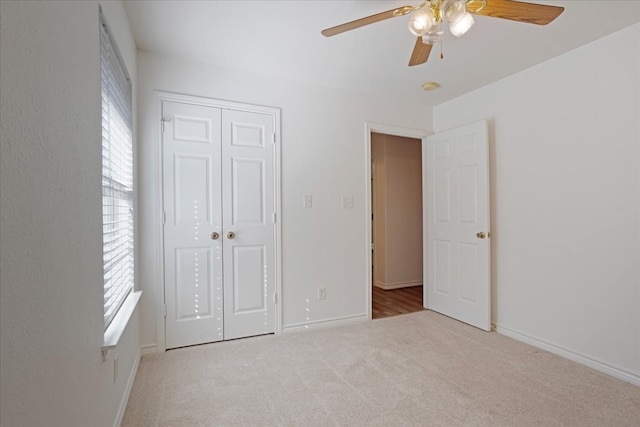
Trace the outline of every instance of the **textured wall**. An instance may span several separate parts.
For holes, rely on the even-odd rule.
[[[618,375],[640,381],[640,25],[636,25],[596,41],[547,62],[435,108],[434,123],[436,130],[448,129],[480,119],[489,119],[491,124],[492,197],[493,319],[503,331],[553,347],[583,361],[615,369]]]
[[[0,178],[1,251],[0,348],[2,408],[0,418],[1,426],[108,426],[114,424],[138,353],[138,319],[134,318],[115,354],[119,354],[119,375],[114,385],[113,359],[103,362],[100,354],[103,338],[101,216],[101,150],[99,36],[98,2],[2,2],[0,7],[1,48],[0,77],[1,125]],[[120,45],[131,75],[135,78],[135,50],[122,5],[118,2],[105,2],[104,11]]]

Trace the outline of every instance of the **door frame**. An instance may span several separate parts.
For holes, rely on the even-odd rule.
[[[273,115],[275,136],[274,147],[274,205],[276,217],[274,230],[275,282],[276,301],[275,306],[275,335],[282,334],[282,279],[281,211],[281,112],[280,108],[255,105],[204,97],[160,91],[154,91],[155,105],[154,117],[157,121],[157,135],[153,150],[154,162],[157,168],[155,197],[157,202],[154,217],[160,239],[156,240],[154,251],[156,255],[157,262],[156,273],[158,280],[158,294],[155,302],[157,327],[157,352],[166,352],[165,319],[165,297],[164,258],[163,187],[163,157],[162,134],[162,102],[167,101],[217,108],[269,114]]]
[[[371,219],[372,211],[372,200],[371,181],[372,177],[371,162],[371,133],[374,132],[388,135],[412,138],[421,140],[421,146],[424,153],[425,147],[425,138],[434,133],[430,133],[425,130],[401,127],[372,122],[365,122],[365,237],[366,269],[365,273],[366,283],[366,301],[368,318],[372,320],[372,253],[371,249],[372,237],[372,223]],[[426,171],[424,162],[422,162],[422,171],[423,183]],[[423,306],[427,308],[427,300],[423,296]],[[423,209],[423,224],[425,221],[426,213]],[[423,260],[426,249],[423,241]],[[425,189],[423,185],[423,201],[425,196]],[[423,261],[423,281],[425,267]]]

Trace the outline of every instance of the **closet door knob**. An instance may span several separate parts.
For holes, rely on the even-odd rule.
[[[219,237],[219,233],[217,232],[212,232],[210,236],[212,240],[217,240]]]
[[[231,231],[227,233],[227,238],[230,239],[234,239],[236,235],[233,231]]]

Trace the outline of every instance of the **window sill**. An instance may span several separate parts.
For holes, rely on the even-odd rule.
[[[102,357],[105,362],[110,351],[116,347],[130,320],[134,312],[143,291],[138,291],[136,292],[131,292],[127,297],[109,326],[104,333],[104,343],[102,347]]]

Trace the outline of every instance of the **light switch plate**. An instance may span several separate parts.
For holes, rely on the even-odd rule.
[[[312,195],[304,195],[303,202],[303,207],[306,208],[312,208]]]

